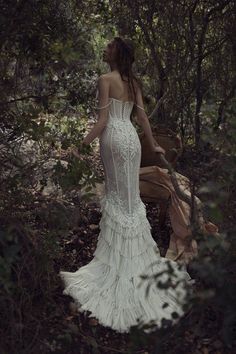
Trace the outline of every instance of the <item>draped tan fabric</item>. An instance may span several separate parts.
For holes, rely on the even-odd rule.
[[[139,176],[140,178],[140,194],[142,198],[153,200],[157,200],[170,197],[169,214],[173,231],[173,232],[170,236],[170,243],[165,257],[171,259],[184,263],[188,263],[190,259],[197,255],[197,244],[190,229],[190,209],[189,205],[178,197],[172,184],[168,170],[157,166],[149,166],[145,167],[141,167]],[[199,221],[203,233],[208,234],[218,234],[218,227],[212,223],[204,221],[201,216]],[[180,189],[184,191],[188,195],[190,195],[190,182],[188,178],[176,172],[176,176]],[[200,202],[199,198],[195,198]]]
[[[180,137],[176,133],[169,129],[161,125],[152,126],[152,131],[155,142],[165,149],[166,153],[165,154],[165,159],[174,167],[179,157],[182,153],[183,148],[182,143]],[[141,167],[152,166],[158,166],[164,168],[163,160],[160,158],[160,154],[154,153],[156,152],[151,151],[147,138],[143,132],[139,133],[139,137],[141,145]]]

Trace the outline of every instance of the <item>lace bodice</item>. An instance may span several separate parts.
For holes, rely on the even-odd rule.
[[[108,119],[107,124],[100,137],[100,152],[105,174],[105,184],[107,197],[115,204],[124,215],[131,215],[140,207],[139,178],[139,171],[141,159],[141,146],[137,132],[130,119],[130,115],[134,104],[132,101],[121,101],[113,98],[109,98],[109,103],[105,106],[109,106]]]
[[[110,104],[109,116],[114,119],[122,120],[129,120],[130,116],[134,103],[133,101],[121,101],[113,98],[109,98]]]
[[[118,123],[130,122],[130,117],[134,104],[138,108],[142,110],[144,110],[144,108],[136,104],[132,101],[124,101],[111,97],[109,97],[109,103],[106,105],[102,107],[97,107],[97,109],[101,110],[109,106],[109,111],[108,116],[109,114],[109,123],[120,124]]]

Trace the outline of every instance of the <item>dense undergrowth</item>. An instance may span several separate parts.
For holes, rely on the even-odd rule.
[[[232,354],[235,349],[236,312],[235,307],[236,274],[235,215],[236,136],[235,117],[236,112],[235,97],[235,5],[233,1],[191,1],[187,4],[170,1],[148,2],[144,6],[141,1],[132,2],[82,1],[22,1],[1,2],[2,12],[0,102],[0,297],[0,354],[54,353],[119,353],[198,354],[203,353]],[[151,122],[162,122],[179,133],[185,149],[177,164],[177,171],[189,177],[193,188],[204,204],[204,216],[219,226],[219,236],[204,236],[192,225],[199,247],[199,256],[189,266],[189,271],[196,280],[193,308],[175,327],[166,326],[149,335],[133,329],[129,335],[121,335],[99,325],[97,321],[77,312],[71,299],[62,295],[62,285],[58,276],[59,269],[75,270],[92,259],[98,236],[98,223],[101,216],[94,192],[95,184],[104,180],[96,142],[76,159],[70,152],[72,147],[78,144],[94,119],[95,94],[97,77],[108,68],[101,61],[101,52],[107,40],[117,33],[131,37],[137,48],[136,73],[142,78],[144,99],[148,113],[153,111],[156,101],[165,96]],[[152,228],[152,233],[163,255],[168,244],[171,227],[168,217],[162,230],[158,222],[158,206],[149,204],[146,209]],[[172,25],[173,17],[177,22]]]

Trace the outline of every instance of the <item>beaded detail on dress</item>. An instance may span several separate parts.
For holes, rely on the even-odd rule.
[[[130,101],[123,102],[110,97],[109,102],[109,114],[107,124],[99,138],[101,160],[104,168],[105,186],[105,193],[100,200],[102,216],[99,224],[100,230],[96,249],[93,253],[94,257],[90,263],[81,267],[75,273],[61,271],[60,275],[64,282],[65,288],[63,293],[72,297],[77,304],[79,311],[90,311],[89,317],[95,317],[103,325],[120,332],[129,332],[131,326],[141,323],[149,323],[152,319],[157,325],[161,325],[162,319],[172,319],[172,313],[176,311],[180,316],[184,314],[182,306],[185,301],[186,288],[191,278],[184,268],[177,263],[160,256],[160,252],[151,234],[151,227],[146,215],[146,208],[140,197],[139,182],[139,173],[141,158],[141,147],[138,135],[131,121],[130,116],[134,103]],[[155,281],[150,288],[148,297],[146,297],[146,287],[147,283],[142,280],[141,275],[152,276],[160,272],[159,281],[166,282],[170,276],[167,272],[171,264],[173,271],[172,283],[177,287],[165,289],[157,287]]]

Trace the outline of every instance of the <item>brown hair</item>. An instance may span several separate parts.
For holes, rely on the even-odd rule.
[[[127,38],[123,39],[120,37],[114,37],[114,41],[116,45],[116,63],[121,76],[122,80],[127,82],[128,80],[128,87],[130,96],[133,98],[136,104],[136,92],[134,82],[135,80],[137,84],[139,81],[134,74],[132,70],[132,66],[134,61],[135,61],[135,56],[133,44],[131,40]],[[124,76],[126,76],[127,80],[124,79]]]

